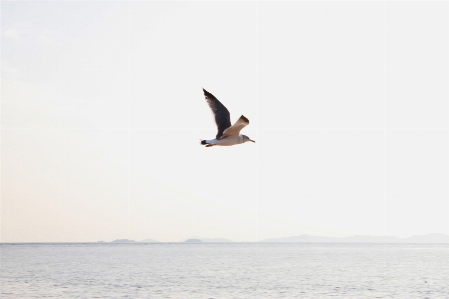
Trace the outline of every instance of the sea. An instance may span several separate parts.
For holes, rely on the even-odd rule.
[[[0,248],[1,260],[1,298],[166,298],[339,298],[399,298],[403,299],[418,298],[449,298],[449,244],[385,244],[265,243],[63,243],[29,243],[11,244],[1,243]]]

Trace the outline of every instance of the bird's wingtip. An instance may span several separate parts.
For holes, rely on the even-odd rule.
[[[243,115],[242,114],[240,118],[249,124],[249,122],[248,118],[247,118]]]

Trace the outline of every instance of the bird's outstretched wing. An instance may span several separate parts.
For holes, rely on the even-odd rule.
[[[238,136],[243,128],[249,124],[249,120],[244,116],[242,115],[235,123],[224,131],[223,134],[222,138],[229,136]]]
[[[230,114],[227,108],[214,96],[203,88],[205,98],[211,109],[214,115],[215,122],[217,127],[217,132],[216,139],[220,139],[220,138],[223,134],[224,131],[231,126],[230,118]]]

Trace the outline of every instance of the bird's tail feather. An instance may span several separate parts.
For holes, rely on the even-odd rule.
[[[207,144],[206,140],[201,140],[201,144],[203,145]]]

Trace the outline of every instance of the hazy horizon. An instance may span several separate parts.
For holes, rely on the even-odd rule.
[[[430,233],[430,234],[407,236],[409,237],[400,237],[388,235],[381,236],[365,235],[354,235],[341,237],[321,236],[317,236],[305,234],[294,236],[289,236],[270,238],[253,241],[235,241],[230,239],[217,237],[204,237],[193,236],[188,238],[184,238],[180,240],[162,241],[156,240],[151,238],[147,238],[142,240],[124,239],[102,240],[93,241],[61,242],[54,242],[57,243],[126,243],[130,244],[135,243],[181,243],[188,242],[188,240],[199,240],[204,243],[257,243],[261,242],[278,243],[310,243],[318,242],[316,243],[328,242],[339,243],[339,239],[344,243],[365,243],[380,242],[385,242],[394,241],[390,238],[396,239],[395,242],[431,244],[437,242],[449,243],[449,235],[436,233]],[[21,243],[25,244],[32,243],[54,243],[52,242],[0,242],[0,244],[15,243]],[[311,238],[311,240],[302,240],[297,238]],[[330,240],[319,240],[321,239],[332,239]],[[388,237],[388,241],[384,239]],[[413,241],[408,240],[413,238]]]
[[[390,235],[402,237],[432,233],[449,234],[449,49],[449,2],[251,2],[39,1],[35,2],[1,1],[1,242],[72,242],[122,239],[172,241],[195,235],[249,241],[306,234],[339,237],[357,235]],[[203,148],[198,140],[215,138],[216,129],[202,91],[203,87],[214,95],[229,109],[232,123],[243,113],[251,123],[241,132],[258,142],[229,147]]]

